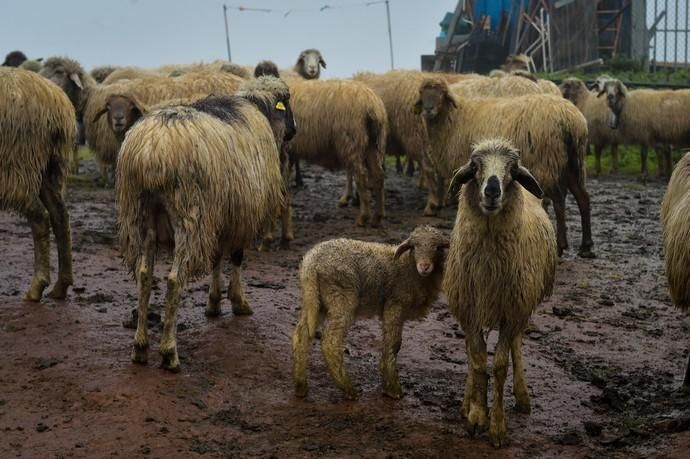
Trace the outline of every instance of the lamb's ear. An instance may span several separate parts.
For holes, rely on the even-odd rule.
[[[396,258],[396,259],[406,251],[411,249],[414,247],[413,246],[409,238],[408,238],[399,245],[396,249],[394,257]]]
[[[521,165],[515,167],[511,170],[511,174],[512,178],[516,181],[528,191],[538,198],[541,199],[543,196],[543,191],[538,182],[529,171],[528,169]]]
[[[319,59],[319,64],[320,64],[322,68],[326,69],[327,68],[325,60],[321,57]]]
[[[474,178],[477,171],[477,167],[474,162],[470,160],[467,164],[458,169],[451,180],[450,185],[448,191],[448,195],[454,198],[457,196],[462,186],[473,178]]]
[[[70,80],[74,82],[77,87],[81,90],[85,89],[84,88],[81,80],[78,74],[76,73],[71,73],[69,76]]]

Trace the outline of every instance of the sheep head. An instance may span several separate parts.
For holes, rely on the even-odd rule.
[[[244,79],[250,78],[250,76],[246,69],[238,64],[231,62],[227,62],[222,64],[220,70],[237,76]]]
[[[562,96],[566,99],[572,102],[573,104],[578,105],[579,101],[587,94],[588,90],[584,82],[576,78],[568,78],[563,80],[559,86]]]
[[[279,150],[283,143],[292,139],[297,131],[293,113],[290,104],[290,94],[289,89],[283,80],[270,76],[261,76],[261,77],[243,82],[238,91],[237,95],[246,99],[253,103],[268,119],[271,125]]]
[[[4,61],[0,66],[18,67],[27,59],[26,55],[22,52],[18,50],[16,50],[7,54]]]
[[[132,126],[137,121],[148,112],[148,108],[133,95],[111,94],[106,98],[105,103],[102,109],[98,111],[94,117],[94,122],[98,120],[103,114],[108,114],[108,125],[118,139],[122,140],[125,134]]]
[[[606,99],[610,112],[609,123],[609,127],[613,129],[617,129],[619,124],[620,116],[625,105],[627,94],[627,89],[621,81],[616,79],[610,79],[603,82],[602,87],[598,94],[598,98],[605,94],[607,99]]]
[[[445,257],[444,249],[449,248],[449,240],[440,230],[427,225],[416,227],[409,237],[396,248],[395,258],[399,257],[405,252],[410,250],[418,273],[421,277],[426,277],[433,273],[436,268],[443,269]]]
[[[426,120],[433,120],[446,111],[457,108],[457,104],[454,97],[450,92],[449,86],[445,80],[439,77],[432,77],[424,80],[421,85],[419,91],[419,97],[415,104],[414,109],[415,113],[423,115]]]
[[[277,65],[273,62],[269,60],[263,60],[256,65],[254,72],[254,77],[257,78],[261,76],[272,76],[276,78],[280,78],[279,71]]]
[[[321,67],[326,69],[326,63],[318,49],[308,49],[301,52],[294,67],[294,71],[304,78],[307,79],[318,79],[320,76],[320,71]]]
[[[456,172],[451,182],[449,192],[456,196],[463,184],[470,183],[475,186],[474,193],[469,193],[478,199],[477,204],[483,214],[489,216],[498,214],[502,209],[505,202],[504,197],[509,192],[516,182],[537,197],[541,199],[543,195],[542,189],[537,181],[531,174],[528,169],[521,165],[519,152],[508,141],[501,139],[489,139],[474,145],[470,160]]]

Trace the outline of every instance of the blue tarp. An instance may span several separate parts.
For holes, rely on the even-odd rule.
[[[507,17],[511,12],[511,8],[514,2],[518,8],[521,1],[526,9],[530,0],[479,0],[475,0],[474,17],[479,19],[482,15],[491,16],[491,29],[495,31],[500,24],[503,16]],[[514,9],[510,22],[511,26],[515,24],[517,13]]]

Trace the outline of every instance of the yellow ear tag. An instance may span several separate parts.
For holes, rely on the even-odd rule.
[[[283,103],[279,101],[276,105],[275,107],[276,109],[281,111],[285,111],[286,109]]]

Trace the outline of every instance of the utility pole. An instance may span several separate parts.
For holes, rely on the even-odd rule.
[[[231,52],[229,36],[228,24],[227,13],[227,5],[223,4],[223,9],[225,25],[226,45],[227,46],[228,62],[232,62],[231,56]]]
[[[631,58],[639,63],[642,63],[646,69],[648,69],[649,59],[649,52],[650,36],[646,26],[646,1],[634,1],[631,6],[632,31],[631,36]]]
[[[391,24],[390,15],[389,0],[385,0],[386,9],[387,17],[388,30],[389,40],[390,53],[391,69],[392,71],[394,69],[394,65],[393,48],[392,39]]]

